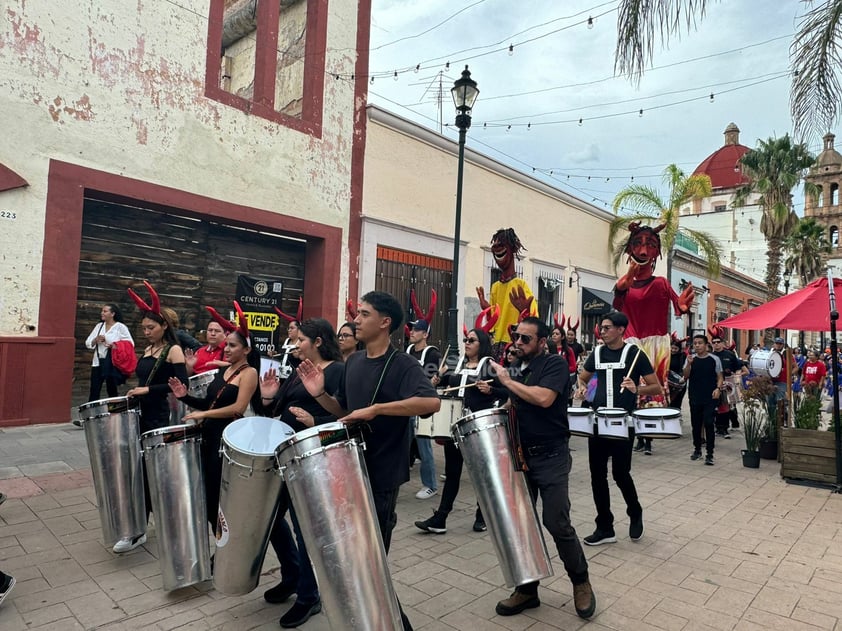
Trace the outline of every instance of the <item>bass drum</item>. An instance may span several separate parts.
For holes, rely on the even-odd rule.
[[[751,371],[757,375],[773,378],[777,378],[781,373],[783,369],[783,357],[778,351],[771,349],[761,349],[753,353],[749,360],[749,367]]]

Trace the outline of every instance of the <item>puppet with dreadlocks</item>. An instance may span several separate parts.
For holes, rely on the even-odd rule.
[[[493,332],[493,340],[496,346],[502,346],[511,342],[510,331],[525,315],[538,316],[538,307],[531,289],[524,280],[516,276],[515,260],[520,258],[520,252],[525,249],[513,228],[501,229],[492,236],[491,249],[495,261],[501,272],[501,278],[491,285],[490,299],[486,299],[483,286],[475,288],[483,311],[492,306],[499,306],[500,314]]]
[[[628,272],[617,281],[614,290],[613,307],[627,315],[629,324],[625,332],[625,338],[643,348],[649,358],[662,385],[667,384],[671,342],[667,319],[668,307],[672,304],[676,316],[687,313],[694,300],[694,288],[690,283],[680,296],[674,291],[666,278],[653,275],[657,260],[661,255],[661,243],[659,234],[666,225],[662,224],[654,228],[634,222],[629,225],[630,236],[625,247],[629,265]]]

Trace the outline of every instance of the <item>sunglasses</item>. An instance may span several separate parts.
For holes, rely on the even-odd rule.
[[[525,344],[529,344],[532,340],[534,336],[521,334],[516,332],[512,332],[511,337],[513,342],[521,341]]]
[[[467,344],[470,343],[474,343],[478,342],[478,339],[476,338],[469,338],[467,337],[463,339],[463,343]]]

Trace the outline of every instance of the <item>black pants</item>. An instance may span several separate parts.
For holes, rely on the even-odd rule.
[[[690,403],[691,424],[693,441],[695,451],[701,451],[702,439],[702,431],[704,428],[706,449],[708,455],[713,455],[715,440],[715,426],[714,419],[716,402],[712,400],[709,403],[697,404]]]
[[[284,517],[289,509],[290,504],[289,495],[284,484],[280,494],[278,510],[270,532],[270,543],[279,561],[281,572],[281,582],[287,585],[297,585],[300,577],[299,553],[290,526]]]
[[[460,487],[462,473],[464,461],[460,451],[452,441],[448,440],[444,442],[445,465],[445,474],[446,478],[444,483],[438,512],[446,515],[451,512]],[[476,518],[479,519],[483,518],[481,511],[477,505]]]
[[[392,533],[397,521],[396,508],[399,492],[399,486],[392,489],[380,490],[372,490],[374,505],[376,516],[386,552],[388,554],[390,547]],[[399,603],[398,602],[404,631],[412,631],[412,626]]]
[[[110,377],[104,378],[101,366],[92,366],[91,371],[89,396],[88,401],[93,401],[100,400],[102,387],[105,382],[107,393],[109,398],[118,397],[118,386],[115,379]]]
[[[640,505],[635,485],[630,473],[634,438],[634,430],[630,430],[630,440],[622,440],[594,437],[588,438],[589,450],[589,464],[592,492],[597,514],[595,521],[597,529],[606,532],[614,532],[614,516],[610,507],[610,492],[608,482],[608,460],[611,459],[612,467],[612,477],[620,490],[627,506],[625,513],[634,520],[642,515],[642,506]]]
[[[557,449],[550,449],[537,456],[525,455],[526,463],[529,470],[525,473],[533,504],[537,501],[539,494],[542,502],[542,522],[553,538],[560,558],[573,585],[581,584],[589,581],[588,564],[578,537],[570,519],[569,478],[572,462],[567,441],[559,444]],[[517,587],[518,592],[526,594],[537,594],[538,580]]]

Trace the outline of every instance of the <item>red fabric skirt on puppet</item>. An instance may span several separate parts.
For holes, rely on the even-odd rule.
[[[659,335],[657,336],[649,336],[641,339],[634,337],[629,337],[624,340],[626,343],[635,344],[645,352],[653,367],[656,376],[663,390],[668,379],[671,342],[670,335]],[[667,407],[669,399],[663,394],[657,395],[641,395],[638,399],[638,408]]]

